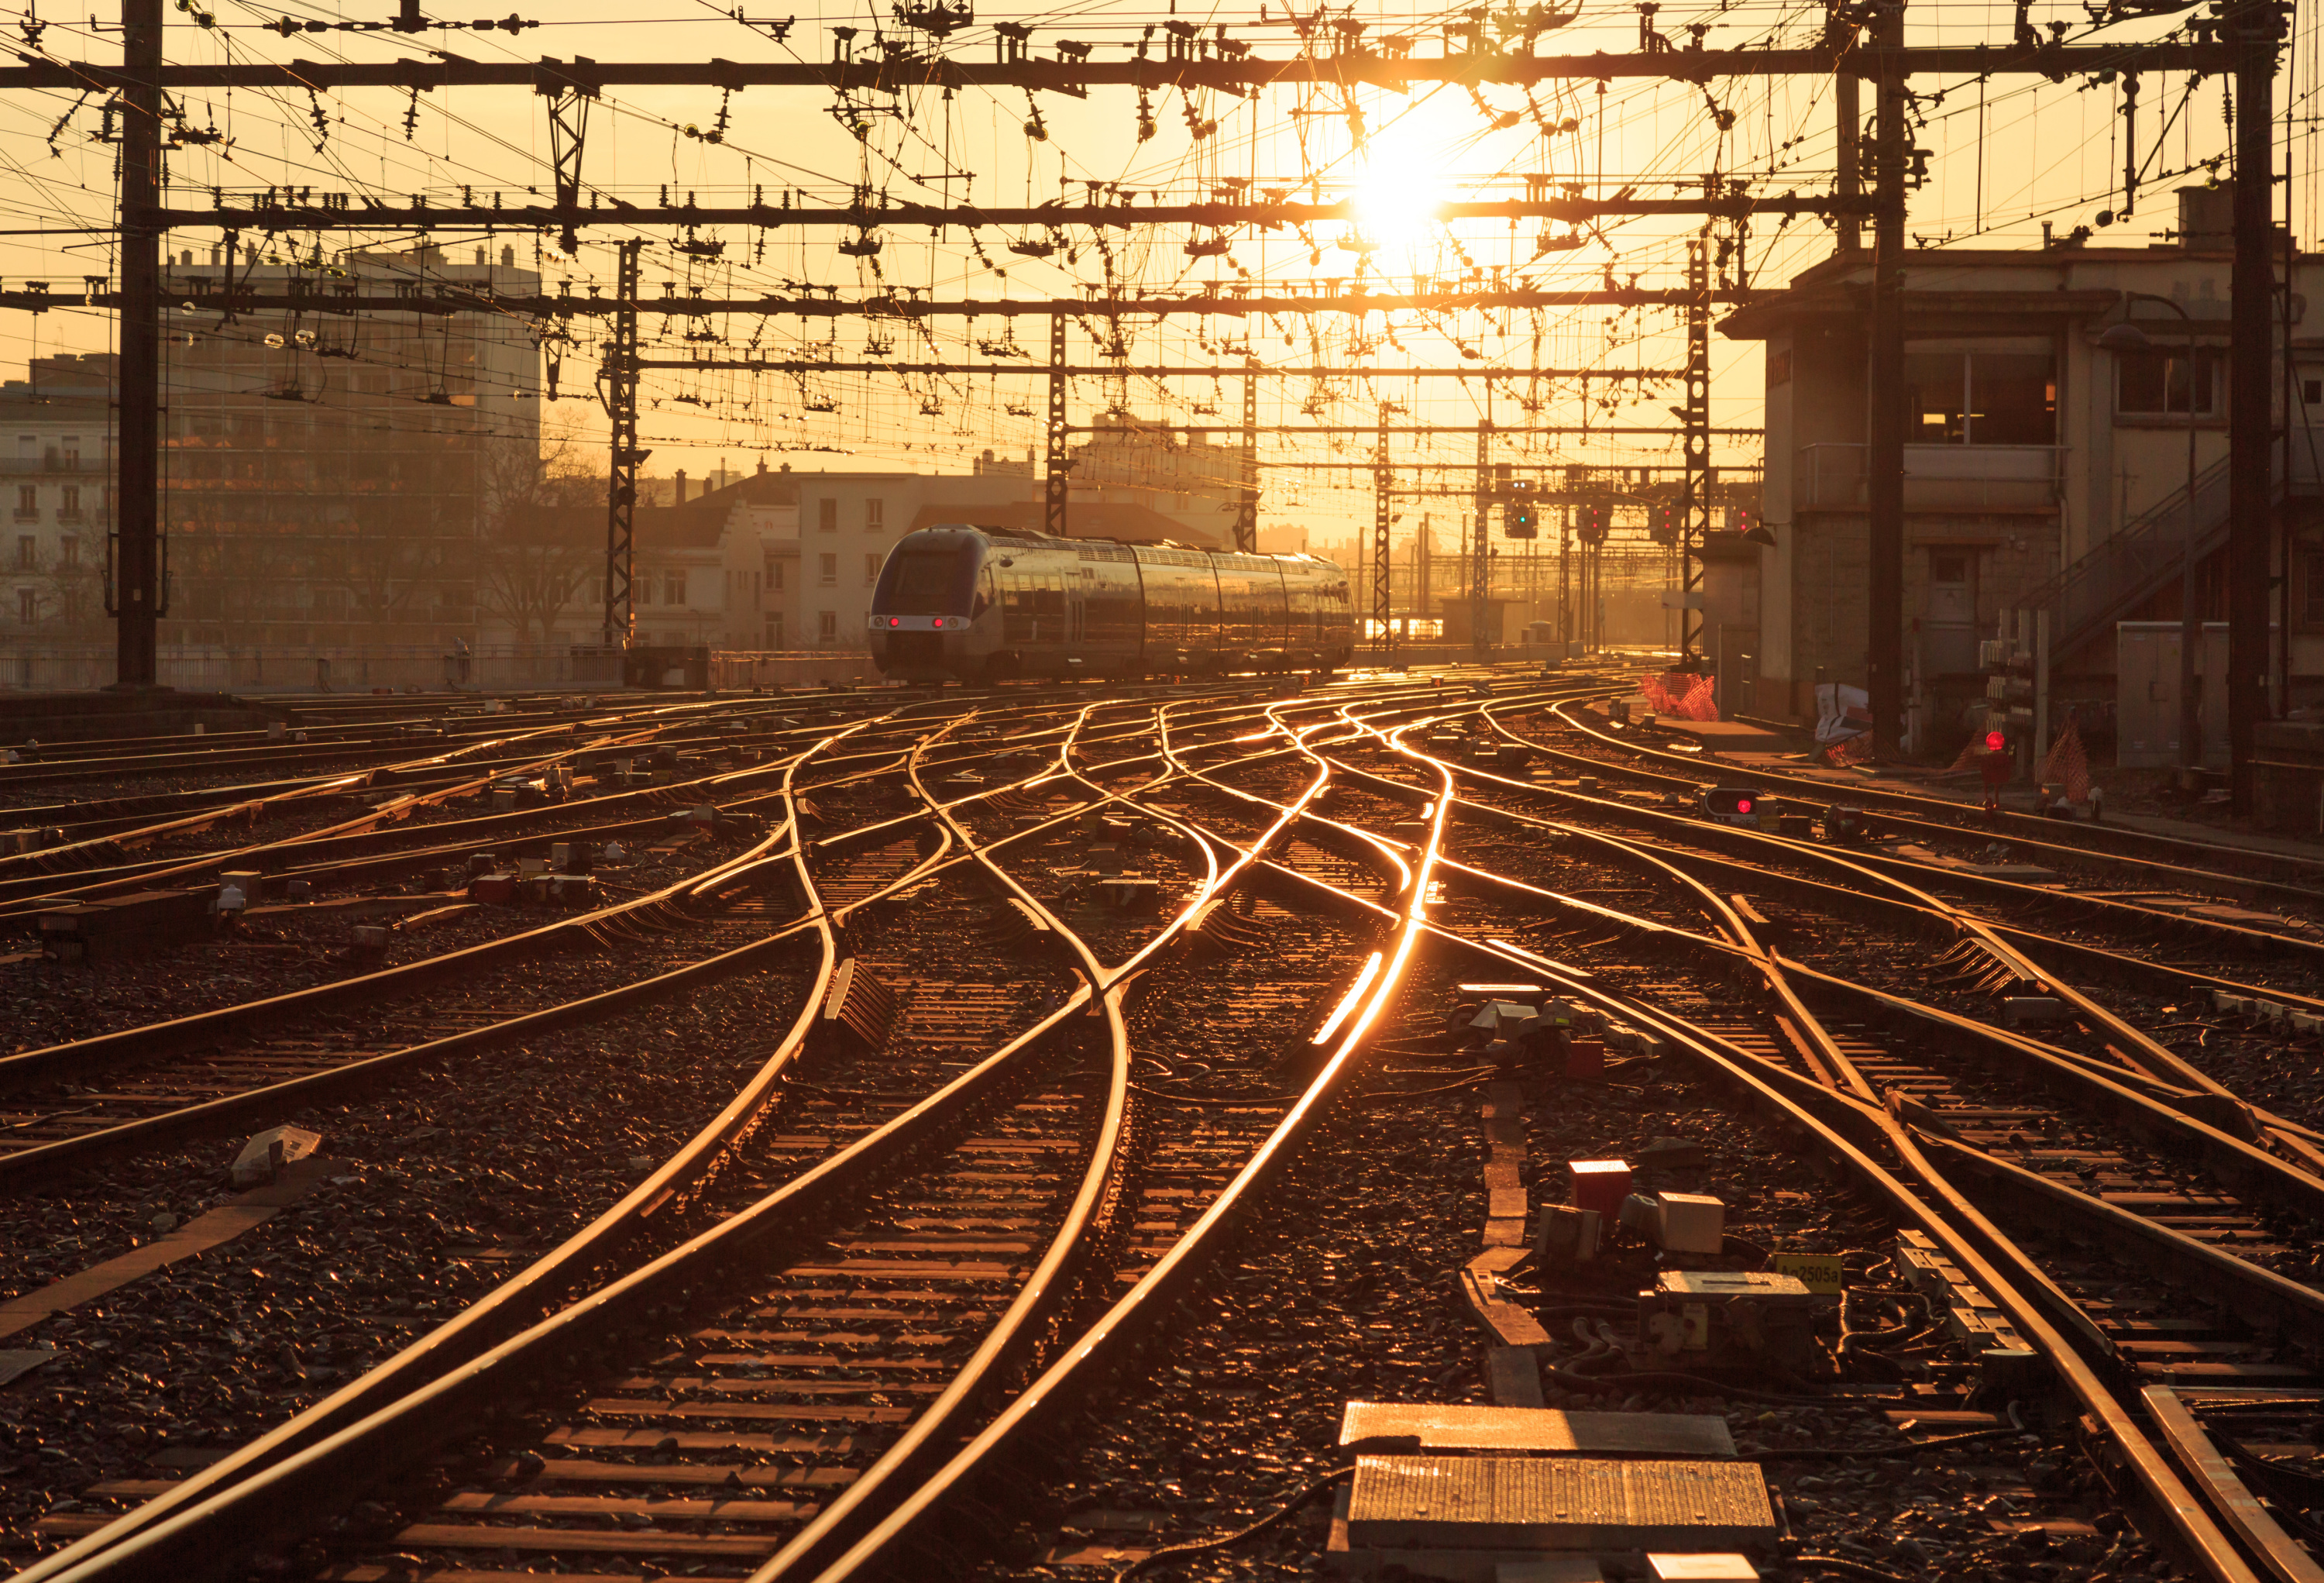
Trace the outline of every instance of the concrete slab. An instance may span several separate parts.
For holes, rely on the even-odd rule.
[[[1409,1440],[1423,1451],[1499,1451],[1676,1457],[1703,1459],[1731,1458],[1736,1450],[1726,1420],[1715,1415],[1572,1412],[1553,1409],[1351,1401],[1344,1410],[1340,1442],[1343,1446],[1384,1440]]]
[[[1350,1578],[1423,1578],[1454,1583],[1605,1583],[1603,1571],[1592,1556],[1508,1550],[1427,1550],[1404,1547],[1375,1548],[1353,1546],[1349,1539],[1349,1489],[1338,1490],[1323,1561],[1327,1573]]]
[[[1764,1479],[1757,1465],[1734,1462],[1442,1456],[1363,1456],[1359,1458],[1349,1503],[1349,1543],[1360,1548],[1554,1550],[1677,1550],[1697,1546],[1732,1546],[1773,1536],[1776,1524]]]
[[[1658,715],[1656,727],[1698,742],[1706,748],[1722,753],[1738,750],[1768,754],[1799,750],[1801,744],[1775,730],[1740,721],[1729,720],[1698,721]]]

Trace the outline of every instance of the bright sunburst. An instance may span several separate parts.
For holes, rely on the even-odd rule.
[[[1382,252],[1404,260],[1433,244],[1443,200],[1442,178],[1422,152],[1407,147],[1390,150],[1375,147],[1367,152],[1366,167],[1352,197],[1361,233]]]

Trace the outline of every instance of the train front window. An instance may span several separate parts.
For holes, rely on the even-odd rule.
[[[967,615],[974,572],[973,551],[964,549],[900,549],[888,559],[875,597],[874,609],[885,613],[918,615]]]

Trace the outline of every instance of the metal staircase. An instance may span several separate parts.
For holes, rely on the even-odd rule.
[[[2181,577],[2189,517],[2189,491],[2182,486],[2024,597],[2023,606],[2052,612],[2052,658],[2054,664],[2112,629],[2115,624]],[[2197,561],[2220,551],[2227,541],[2230,489],[2227,462],[2224,458],[2197,476],[2192,495]],[[2280,500],[2283,486],[2278,477],[2273,494]]]

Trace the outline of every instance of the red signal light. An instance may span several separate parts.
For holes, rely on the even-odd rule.
[[[1985,744],[1987,751],[1997,753],[2004,751],[2006,745],[2006,739],[2005,734],[1999,731],[1992,731],[1986,734]]]
[[[939,629],[943,628],[945,621],[940,616],[933,619],[931,624],[933,628]]]
[[[1748,814],[1752,811],[1753,804],[1750,799],[1739,799],[1737,805],[1737,811],[1740,814]]]
[[[900,618],[892,616],[890,619],[890,626],[893,628],[900,626]]]

